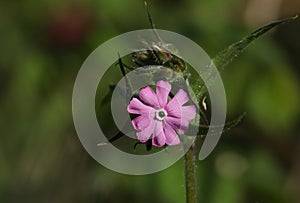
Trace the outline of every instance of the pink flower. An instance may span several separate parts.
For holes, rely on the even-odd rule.
[[[166,145],[176,145],[180,143],[180,140],[176,132],[177,131],[183,135],[188,129],[190,121],[196,117],[196,108],[194,105],[184,106],[183,105],[188,102],[189,98],[188,94],[184,90],[180,89],[172,99],[168,103],[169,94],[172,86],[167,82],[161,80],[156,83],[156,93],[148,86],[142,89],[139,94],[140,100],[136,98],[132,99],[127,107],[127,111],[132,114],[138,114],[139,116],[132,120],[133,127],[137,132],[136,134],[139,141],[143,143],[152,138],[152,145],[160,147]]]

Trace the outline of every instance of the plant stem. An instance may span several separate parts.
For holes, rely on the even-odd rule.
[[[185,155],[185,178],[186,196],[186,203],[197,203],[197,196],[196,177],[196,159],[194,151],[194,145],[192,145]]]

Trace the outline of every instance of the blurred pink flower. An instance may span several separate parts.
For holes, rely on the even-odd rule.
[[[183,105],[188,102],[189,98],[188,94],[184,90],[180,89],[172,99],[168,103],[169,94],[172,86],[167,82],[161,80],[156,83],[156,93],[148,86],[142,89],[139,94],[140,100],[136,98],[132,99],[127,108],[127,111],[132,114],[138,114],[139,116],[132,120],[133,127],[137,132],[136,134],[139,141],[143,143],[152,138],[152,145],[160,147],[166,145],[176,145],[180,143],[180,140],[176,132],[177,131],[183,135],[188,129],[190,121],[196,117],[196,108],[194,105],[184,106]]]

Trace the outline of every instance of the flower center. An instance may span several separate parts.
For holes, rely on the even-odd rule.
[[[162,121],[167,117],[167,113],[164,109],[160,109],[156,111],[156,119],[157,119],[161,121]]]

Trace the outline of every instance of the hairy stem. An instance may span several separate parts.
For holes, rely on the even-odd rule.
[[[196,177],[196,159],[194,151],[194,145],[192,145],[185,155],[185,179],[186,197],[186,203],[197,203],[197,196]]]

